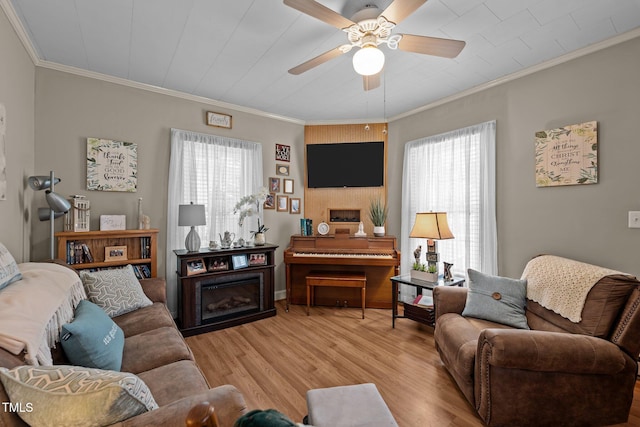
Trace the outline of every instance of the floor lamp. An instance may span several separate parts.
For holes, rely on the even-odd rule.
[[[42,190],[46,190],[45,198],[50,208],[38,208],[38,216],[40,221],[50,221],[50,258],[55,259],[54,230],[54,220],[59,217],[68,212],[71,206],[69,201],[58,194],[54,192],[54,186],[62,180],[54,177],[54,173],[52,170],[49,176],[32,176],[28,178],[28,183],[31,188],[36,191]]]

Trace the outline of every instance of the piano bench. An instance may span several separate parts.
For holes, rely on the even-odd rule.
[[[310,307],[314,299],[314,287],[318,286],[329,287],[346,287],[361,288],[362,310],[362,318],[365,318],[366,277],[365,272],[335,271],[311,271],[306,277],[307,316],[310,316]]]

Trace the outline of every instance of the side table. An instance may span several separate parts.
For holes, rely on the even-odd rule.
[[[420,306],[404,302],[404,315],[398,315],[398,287],[400,284],[414,286],[420,295],[424,289],[432,291],[435,286],[463,286],[465,279],[464,277],[453,277],[452,280],[446,281],[440,276],[438,282],[429,282],[411,278],[410,274],[405,274],[391,277],[392,287],[392,328],[395,328],[395,318],[407,318],[431,326],[435,326],[433,307]]]

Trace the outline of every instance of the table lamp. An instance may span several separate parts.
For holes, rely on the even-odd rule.
[[[427,238],[427,253],[426,258],[430,272],[435,266],[435,273],[438,274],[438,267],[439,255],[437,252],[437,240],[450,239],[455,238],[449,228],[447,220],[447,214],[444,212],[426,212],[422,213],[417,213],[415,222],[410,234],[411,238]]]
[[[198,251],[200,248],[201,239],[195,229],[195,226],[206,225],[205,210],[205,205],[194,205],[192,201],[189,205],[179,205],[179,226],[190,226],[191,228],[185,239],[185,246],[188,252],[193,252]]]

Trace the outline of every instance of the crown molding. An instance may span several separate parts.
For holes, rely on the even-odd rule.
[[[0,6],[4,12],[25,49],[36,67],[40,61],[39,55],[32,44],[27,32],[23,26],[21,21],[14,9],[10,1],[11,0],[0,0]]]
[[[593,44],[539,64],[474,87],[406,112],[389,118],[389,123],[436,107],[488,89],[538,72],[572,60],[604,49],[627,41],[635,38],[640,37],[640,27],[636,29],[626,32],[598,43]]]

